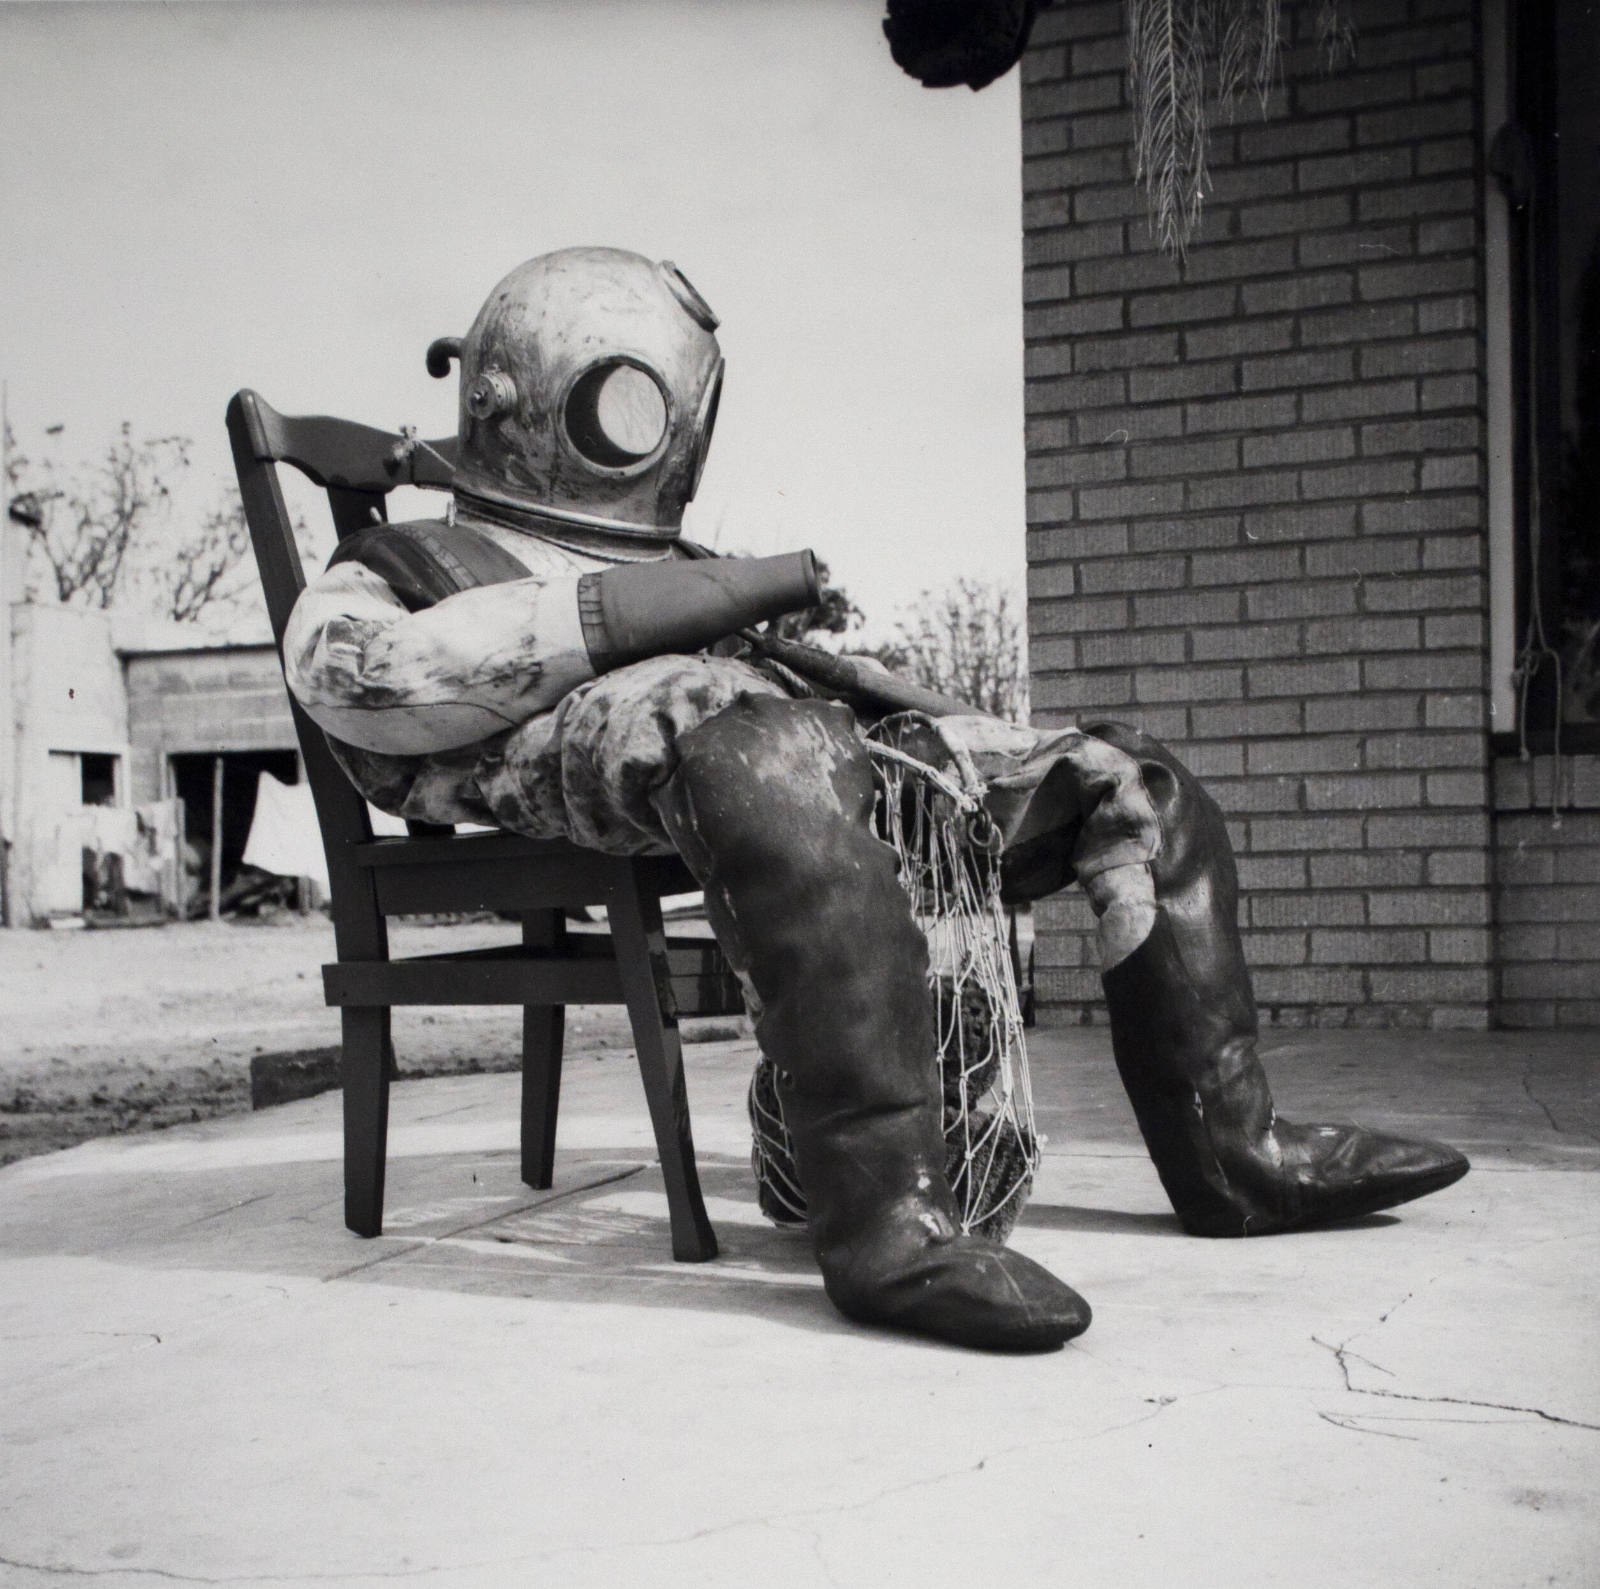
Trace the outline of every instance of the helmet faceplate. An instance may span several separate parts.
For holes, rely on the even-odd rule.
[[[602,533],[666,542],[679,534],[683,511],[700,481],[720,391],[723,363],[714,331],[718,320],[675,266],[611,248],[575,248],[544,255],[515,268],[493,291],[461,345],[459,447],[455,486],[462,509],[527,511]]]

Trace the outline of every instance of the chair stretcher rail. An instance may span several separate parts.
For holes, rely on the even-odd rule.
[[[326,1003],[340,1007],[447,1004],[523,1005],[625,1002],[621,979],[606,934],[575,933],[563,952],[532,950],[512,945],[387,961],[344,961],[323,966]],[[741,1008],[738,985],[712,941],[693,939],[669,939],[667,961],[673,1001],[677,1015],[722,1014]]]

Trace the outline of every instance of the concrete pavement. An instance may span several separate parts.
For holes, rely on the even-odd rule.
[[[828,1308],[803,1238],[768,1228],[755,1209],[742,1107],[752,1048],[730,1041],[688,1050],[696,1140],[722,1256],[709,1266],[674,1265],[642,1095],[627,1053],[570,1062],[553,1192],[533,1193],[516,1178],[516,1077],[500,1074],[404,1082],[395,1087],[386,1235],[363,1243],[341,1228],[336,1096],[144,1137],[100,1141],[0,1170],[0,1584],[519,1585],[964,1586],[981,1582],[1323,1588],[1447,1584],[1457,1588],[1600,1584],[1600,1216],[1595,1034],[1304,1033],[1278,1039],[1268,1063],[1286,1116],[1358,1117],[1455,1141],[1475,1158],[1473,1175],[1432,1199],[1340,1229],[1242,1243],[1180,1236],[1117,1089],[1104,1031],[1036,1033],[1031,1046],[1048,1157],[1015,1243],[1083,1291],[1097,1312],[1089,1334],[1050,1357],[990,1357],[851,1327]]]

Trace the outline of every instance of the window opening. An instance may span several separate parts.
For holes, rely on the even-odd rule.
[[[80,758],[81,803],[86,806],[113,806],[115,802],[117,756],[109,754],[82,754]]]

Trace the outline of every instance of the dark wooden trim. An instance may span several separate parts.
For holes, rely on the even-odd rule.
[[[1600,754],[1600,724],[1564,724],[1559,734],[1559,751],[1562,756]],[[1495,760],[1514,759],[1521,755],[1522,738],[1514,732],[1492,734],[1490,741],[1491,754]],[[1541,757],[1555,754],[1557,750],[1557,737],[1553,729],[1546,727],[1527,731],[1527,748],[1530,754]]]
[[[625,1002],[615,960],[564,959],[500,960],[472,963],[410,960],[331,963],[323,968],[326,1002],[333,1006],[495,1005],[610,1004]]]

